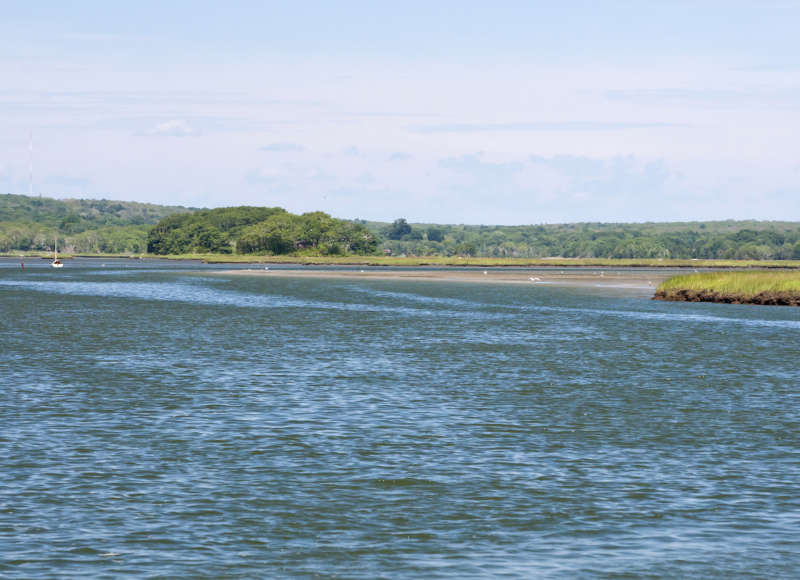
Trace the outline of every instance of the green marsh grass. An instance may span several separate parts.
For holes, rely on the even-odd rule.
[[[718,293],[718,294],[748,298],[764,293],[772,293],[800,295],[800,272],[795,271],[761,270],[733,271],[724,271],[697,273],[676,276],[669,279],[660,284],[656,292],[670,294],[682,291]]]
[[[414,267],[419,266],[511,267],[603,267],[616,268],[625,267],[662,268],[749,268],[800,269],[800,260],[716,260],[694,259],[615,259],[593,258],[512,258],[441,256],[371,256],[353,255],[339,256],[224,254],[199,253],[168,255],[142,254],[59,254],[65,259],[76,257],[138,259],[193,260],[211,263],[260,263],[314,265],[353,265]],[[53,256],[50,252],[31,251],[0,253],[3,257],[49,258]]]
[[[783,270],[735,270],[720,272],[707,272],[674,276],[661,283],[656,290],[655,298],[662,300],[683,300],[693,302],[717,302],[800,305],[800,272]]]
[[[800,268],[800,260],[777,260],[767,261],[745,260],[701,260],[679,259],[593,259],[571,258],[515,258],[419,256],[334,256],[280,255],[276,256],[262,255],[183,254],[185,255],[161,256],[150,255],[144,256],[150,258],[187,259],[200,260],[211,263],[273,263],[280,264],[402,266],[412,267],[419,266],[518,267],[616,267],[675,268],[679,267],[694,268]]]

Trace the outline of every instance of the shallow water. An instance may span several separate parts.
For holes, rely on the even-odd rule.
[[[213,266],[123,261],[73,261],[60,271],[0,262],[0,578],[176,576],[379,578],[725,576],[794,577],[800,567],[800,369],[800,308],[652,302],[648,290],[387,280],[301,279],[217,275]]]

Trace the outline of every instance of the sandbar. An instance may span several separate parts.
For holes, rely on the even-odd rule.
[[[441,268],[429,269],[421,268],[417,269],[389,270],[383,268],[341,269],[332,268],[318,269],[275,267],[222,270],[215,273],[228,275],[303,278],[327,278],[344,279],[440,281],[476,283],[531,284],[641,289],[655,289],[660,283],[675,273],[634,270],[593,270],[589,271],[563,270],[534,270],[489,268],[484,270],[445,269]]]

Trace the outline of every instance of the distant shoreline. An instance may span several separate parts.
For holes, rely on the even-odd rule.
[[[78,254],[60,253],[61,259],[116,259],[178,261],[196,261],[211,264],[254,264],[297,266],[356,266],[437,267],[502,269],[519,268],[622,268],[645,269],[761,269],[800,270],[800,260],[742,260],[698,259],[562,258],[558,257],[536,258],[512,258],[441,256],[377,256],[371,255],[319,256],[232,254],[187,254],[167,255],[145,254]],[[34,252],[12,252],[0,253],[1,258],[52,259],[52,253],[38,251]]]

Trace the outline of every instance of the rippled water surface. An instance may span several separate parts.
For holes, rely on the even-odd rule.
[[[800,569],[800,309],[651,302],[647,290],[389,280],[299,279],[224,275],[209,266],[72,260],[62,271],[5,261],[0,270],[0,578],[156,576],[377,578],[725,576],[794,577]]]

